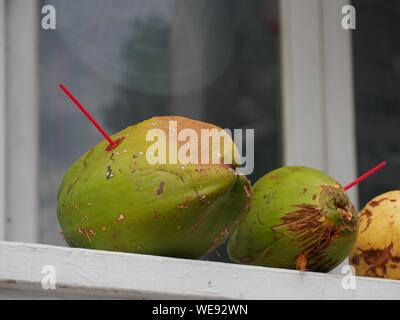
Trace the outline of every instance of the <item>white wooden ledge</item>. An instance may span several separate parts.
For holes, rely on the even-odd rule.
[[[60,299],[76,298],[177,299],[343,299],[400,299],[400,281],[396,281],[368,278],[356,278],[356,290],[342,288],[342,276],[326,274],[257,267],[204,261],[178,259],[154,256],[68,248],[43,245],[8,242],[0,242],[0,299],[26,298],[41,299],[49,298]],[[44,276],[41,272],[44,265],[54,265],[56,272],[56,290],[44,290],[41,283]]]

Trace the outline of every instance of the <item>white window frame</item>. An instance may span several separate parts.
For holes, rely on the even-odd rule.
[[[5,143],[5,133],[6,135],[5,126],[5,59],[5,2],[2,0],[0,0],[0,241],[5,239],[6,210],[5,201],[5,190],[6,185],[5,178],[6,167],[5,162],[5,152],[6,148]]]
[[[351,36],[351,31],[342,29],[341,24],[341,8],[350,2],[347,0],[281,0],[282,54],[283,81],[282,85],[284,141],[284,162],[288,165],[302,165],[318,168],[329,173],[344,185],[354,180],[357,174],[356,163],[356,146],[354,112]],[[353,201],[357,203],[357,187],[348,192]]]
[[[0,101],[0,121],[5,124],[1,128],[6,130],[5,134],[6,142],[0,143],[1,185],[4,190],[1,194],[6,197],[5,202],[0,210],[1,225],[3,230],[0,235],[5,240],[13,241],[36,242],[38,238],[38,226],[37,222],[38,206],[38,148],[39,144],[38,123],[38,92],[37,88],[38,60],[38,8],[36,0],[0,0],[0,28],[3,38],[3,43],[0,47],[0,57],[3,62],[0,66],[0,78],[2,103]]]
[[[283,148],[284,164],[304,165],[321,169],[328,172],[340,182],[344,184],[356,178],[356,156],[351,45],[351,31],[341,29],[341,9],[349,0],[280,0],[282,83]],[[38,237],[38,148],[39,144],[37,75],[38,67],[38,27],[40,11],[37,0],[0,0],[0,240],[31,242],[36,242]],[[13,261],[12,250],[16,250],[15,261],[33,252],[46,252],[73,269],[62,254],[69,252],[83,259],[98,254],[76,249],[57,248],[30,244],[27,254],[25,244],[0,243],[0,258],[2,245],[7,258]],[[260,268],[226,265],[217,276],[222,279],[241,270],[250,276],[260,272]],[[193,261],[184,265],[177,259],[175,267],[192,267],[200,272],[205,262]],[[10,268],[1,264],[6,259],[0,259],[0,296],[5,273],[11,278]],[[265,274],[273,279],[276,272],[284,279],[292,278],[290,271],[282,270],[272,272],[266,267]],[[27,274],[33,267],[24,273],[24,269],[18,269],[22,281],[38,284],[37,275],[32,275],[30,281]],[[115,258],[125,255],[116,253],[100,253],[120,266],[123,259]],[[132,255],[132,266],[134,259],[152,262],[163,258]],[[145,284],[139,288],[139,297],[152,297],[142,292],[153,289]],[[312,289],[321,281],[320,275],[310,275],[313,280],[309,283]],[[66,286],[75,285],[71,272],[65,280]],[[207,286],[202,292],[203,297],[215,297]],[[352,200],[357,201],[356,187],[350,193]],[[189,283],[191,279],[176,275],[176,283],[183,279]],[[334,275],[325,275],[326,283],[333,280]],[[270,297],[259,290],[258,297],[263,298]],[[167,297],[175,296],[161,290],[160,294]],[[144,264],[144,270],[152,270],[150,264]],[[86,276],[81,280],[83,286],[91,285],[85,282]],[[45,257],[38,257],[37,262],[45,262]],[[110,278],[117,287],[123,284]],[[194,279],[189,288],[196,290]],[[239,297],[229,294],[229,288],[224,292],[230,297]],[[340,132],[335,128],[340,122]],[[187,294],[182,283],[182,292]],[[104,287],[105,294],[111,291]],[[308,295],[297,295],[299,299]],[[303,278],[297,272],[295,277]],[[309,298],[314,295],[310,289]]]

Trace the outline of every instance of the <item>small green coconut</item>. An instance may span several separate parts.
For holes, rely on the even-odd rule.
[[[334,180],[323,172],[311,168],[291,166],[278,169],[261,178],[254,186],[252,208],[239,227],[233,234],[228,243],[228,252],[230,257],[234,262],[270,267],[327,272],[342,262],[349,254],[356,240],[358,224],[357,213],[342,187]]]
[[[181,117],[156,117],[125,129],[111,137],[120,144],[112,150],[106,141],[99,144],[76,161],[66,173],[60,187],[58,197],[58,217],[65,240],[70,246],[96,249],[151,254],[187,258],[198,258],[222,244],[238,225],[249,208],[251,195],[251,187],[246,177],[237,175],[234,164],[225,164],[224,156],[233,152],[232,148],[220,155],[222,161],[218,164],[174,163],[151,163],[147,155],[155,141],[148,141],[148,134],[152,129],[161,130],[166,133],[166,138],[186,129],[194,130],[199,136],[202,129],[223,130],[213,125]],[[207,144],[199,144],[199,151],[211,152]],[[177,125],[177,130],[172,132],[168,127],[171,121]],[[178,141],[178,147],[184,145],[184,141]]]

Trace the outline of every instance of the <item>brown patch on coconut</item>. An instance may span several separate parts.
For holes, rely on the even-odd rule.
[[[355,266],[359,265],[360,261],[360,257],[357,255],[355,255],[351,257],[351,261],[350,261],[352,265],[356,265]]]
[[[304,272],[305,271],[307,270],[307,254],[305,253],[300,253],[296,258],[296,269]]]
[[[226,226],[213,238],[212,242],[212,246],[208,252],[212,252],[213,251],[217,248],[218,248],[221,243],[224,240],[228,238],[230,233],[229,232],[228,228]]]
[[[358,248],[361,252],[360,257],[362,257],[369,267],[366,273],[371,275],[380,277],[386,274],[387,265],[389,261],[393,259],[391,252],[394,244],[390,244],[390,245],[383,249],[379,249],[363,250]]]
[[[165,182],[161,182],[157,190],[156,191],[156,195],[161,195],[164,191]]]
[[[282,217],[283,223],[272,228],[275,231],[279,232],[285,236],[296,239],[303,249],[300,255],[296,256],[295,263],[298,269],[303,270],[307,267],[315,270],[327,264],[333,265],[337,262],[332,260],[324,254],[324,251],[330,247],[334,240],[340,237],[341,232],[347,229],[353,229],[348,225],[337,225],[328,221],[327,212],[314,205],[303,204],[294,206],[297,210]]]
[[[92,236],[96,235],[96,233],[93,229],[86,227],[82,228],[78,228],[78,230],[79,234],[83,235],[90,243],[92,239]]]
[[[365,232],[369,227],[372,221],[372,212],[370,210],[366,209],[365,209],[361,212],[360,217],[368,219],[367,220],[366,225],[364,229],[363,228],[362,232]]]
[[[252,194],[250,185],[249,184],[245,184],[244,188],[247,198],[251,199],[252,198]]]
[[[154,122],[156,123],[156,127],[164,131],[168,142],[170,133],[178,134],[183,130],[187,129],[194,130],[199,138],[199,144],[196,146],[198,155],[202,155],[204,152],[208,152],[208,157],[209,163],[203,163],[206,165],[217,165],[233,172],[237,165],[232,149],[232,158],[233,164],[229,163],[225,163],[224,154],[217,154],[218,159],[218,163],[211,164],[213,159],[211,144],[215,142],[220,143],[220,150],[230,151],[225,148],[233,148],[234,143],[228,133],[223,129],[212,124],[199,121],[179,116],[163,116],[154,118]],[[188,140],[179,140],[177,144],[178,151],[182,146],[188,142]],[[209,130],[210,135],[203,134],[202,130]],[[176,127],[171,125],[171,121],[176,121]]]
[[[370,202],[369,205],[374,208],[380,205],[381,203],[382,202],[386,200],[388,200],[388,198],[384,198],[380,200],[375,200]]]
[[[400,257],[396,256],[392,257],[391,256],[391,261],[395,263],[400,263]]]
[[[352,213],[346,210],[341,208],[337,208],[337,209],[342,220],[347,222],[351,222],[353,218],[353,217]]]
[[[360,215],[362,217],[364,217],[368,219],[371,219],[372,215],[372,212],[370,210],[366,209],[362,211]]]

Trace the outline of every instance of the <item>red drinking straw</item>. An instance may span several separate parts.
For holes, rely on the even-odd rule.
[[[345,186],[344,189],[346,191],[358,184],[369,177],[370,176],[377,172],[379,170],[386,166],[387,162],[385,161],[384,161],[372,169],[361,176],[351,183]]]
[[[66,88],[64,84],[60,84],[59,86],[61,89],[74,103],[82,112],[92,123],[97,129],[104,137],[109,143],[111,148],[115,147],[120,143],[116,143],[118,142],[112,140],[112,139],[101,126],[86,109],[78,100],[78,99],[74,97],[72,93]]]

